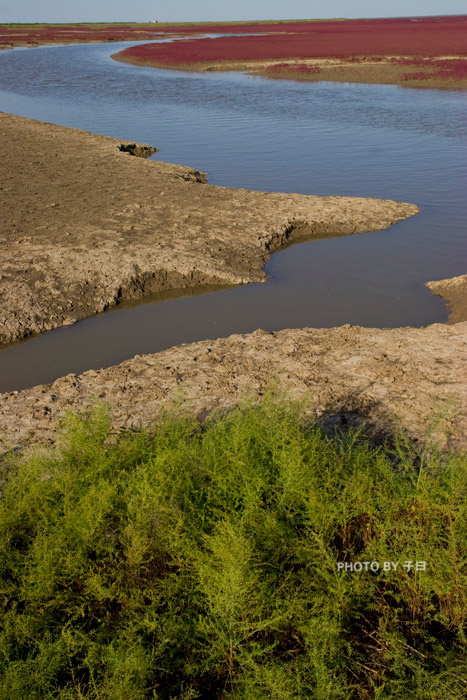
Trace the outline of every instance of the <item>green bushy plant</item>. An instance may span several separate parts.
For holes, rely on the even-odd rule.
[[[374,446],[358,431],[332,435],[305,423],[300,408],[270,396],[259,406],[248,404],[201,424],[180,413],[166,416],[152,431],[113,433],[107,411],[97,406],[86,417],[67,416],[61,447],[3,459],[0,487],[0,699],[164,700],[205,698],[293,700],[396,699],[463,699],[467,691],[465,628],[467,613],[467,461],[465,456],[420,451],[403,439],[389,447]],[[338,562],[400,561],[397,571],[338,571]],[[403,561],[426,561],[426,571],[406,570]]]

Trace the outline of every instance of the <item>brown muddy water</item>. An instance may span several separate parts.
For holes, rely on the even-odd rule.
[[[375,327],[420,326],[448,319],[446,304],[423,287],[426,281],[465,274],[467,257],[466,216],[466,94],[431,90],[420,91],[388,86],[270,81],[234,73],[198,74],[140,68],[112,61],[109,56],[129,44],[24,48],[0,53],[0,110],[120,138],[149,143],[162,149],[152,158],[188,165],[208,172],[210,184],[306,194],[369,196],[412,202],[423,208],[421,213],[384,231],[299,244],[273,255],[267,266],[268,282],[229,289],[186,290],[128,305],[0,350],[0,392],[51,381],[61,375],[112,365],[136,354],[155,352],[182,343],[252,331],[311,326],[328,327],[348,323]]]

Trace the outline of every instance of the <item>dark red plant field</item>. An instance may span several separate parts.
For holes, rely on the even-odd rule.
[[[308,25],[313,22],[267,22],[263,23],[249,24],[244,23],[236,24],[225,23],[221,24],[161,24],[157,23],[121,25],[117,24],[57,25],[0,25],[0,45],[32,45],[56,43],[78,43],[158,39],[160,34],[182,34],[186,36],[204,34],[230,34],[282,32],[306,32]]]
[[[467,55],[467,16],[457,17],[412,18],[377,20],[355,20],[324,22],[257,25],[243,26],[243,31],[256,32],[260,30],[279,33],[257,36],[228,36],[212,39],[203,38],[167,44],[138,45],[127,49],[120,54],[120,58],[168,66],[200,64],[205,62],[244,61],[248,60],[334,58],[345,59],[356,56],[402,56],[419,57],[458,56]]]
[[[465,55],[467,42],[467,16],[437,17],[320,21],[248,23],[232,24],[140,24],[120,25],[116,24],[62,25],[0,25],[0,43],[21,44],[62,43],[137,40],[156,38],[161,34],[275,34],[274,38],[270,36],[250,37],[223,37],[214,40],[200,39],[182,47],[178,44],[157,46],[151,49],[155,60],[173,63],[200,62],[206,60],[234,60],[267,58],[347,56],[357,53],[367,55],[386,53],[393,55]],[[141,45],[129,50],[132,56],[147,59],[149,50]]]
[[[132,63],[174,68],[209,69],[233,69],[263,62],[255,71],[269,77],[308,80],[324,79],[341,81],[404,84],[419,87],[467,88],[467,15],[461,16],[380,19],[222,24],[136,24],[42,25],[0,25],[0,47],[97,42],[138,41],[136,45],[114,55],[116,59]],[[186,41],[158,44],[142,43],[162,36],[188,37]],[[202,38],[206,34],[225,34],[217,38]],[[328,59],[337,65],[324,65]]]

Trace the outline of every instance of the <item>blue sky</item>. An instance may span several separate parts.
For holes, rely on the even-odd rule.
[[[66,0],[0,0],[0,22],[71,22],[94,21],[147,21],[155,18],[161,21],[215,21],[264,19],[352,17],[375,17],[446,14],[466,14],[465,0],[379,0],[236,0],[232,2],[224,2],[217,0],[108,0]]]

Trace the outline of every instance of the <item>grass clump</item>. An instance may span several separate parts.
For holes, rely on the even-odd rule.
[[[250,404],[201,424],[183,415],[167,416],[154,431],[114,435],[106,410],[96,408],[84,417],[68,416],[61,449],[8,459],[2,470],[0,521],[0,697],[11,700],[48,698],[134,700],[153,698],[164,700],[203,698],[297,700],[464,698],[467,690],[465,627],[467,615],[467,527],[466,511],[467,463],[466,457],[421,453],[404,441],[391,448],[374,447],[358,432],[328,436],[318,426],[307,426],[299,409],[269,397],[260,407]],[[339,571],[339,562],[398,562],[397,571]],[[426,561],[426,571],[403,566],[408,562]]]

